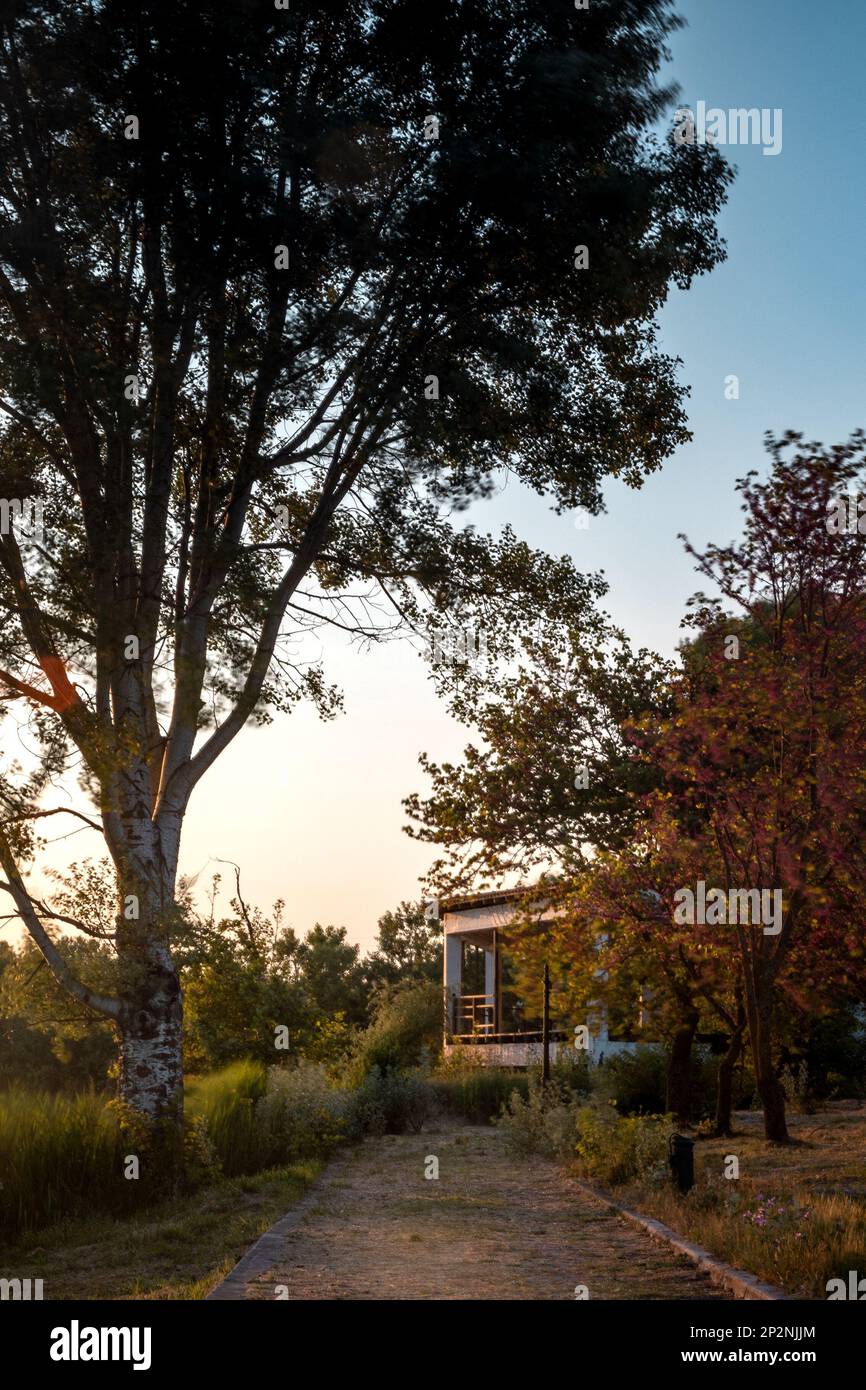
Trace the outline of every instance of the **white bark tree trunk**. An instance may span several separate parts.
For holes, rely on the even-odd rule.
[[[122,998],[122,1006],[118,1024],[120,1032],[120,1094],[126,1104],[153,1119],[168,1119],[180,1126],[183,1113],[183,1010],[179,978],[167,951],[163,963],[151,962],[131,995]]]

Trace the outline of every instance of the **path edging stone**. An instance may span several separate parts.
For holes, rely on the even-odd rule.
[[[748,1272],[734,1268],[701,1247],[687,1240],[661,1222],[625,1207],[609,1194],[578,1179],[571,1180],[584,1193],[616,1212],[631,1224],[643,1229],[654,1239],[668,1245],[694,1262],[713,1282],[729,1289],[736,1298],[773,1301],[790,1301],[788,1295],[779,1287],[762,1281]]]
[[[283,1252],[282,1240],[300,1224],[320,1197],[322,1189],[345,1165],[345,1158],[328,1162],[298,1202],[282,1217],[256,1240],[229,1272],[205,1297],[205,1301],[243,1301],[250,1282],[276,1265]]]

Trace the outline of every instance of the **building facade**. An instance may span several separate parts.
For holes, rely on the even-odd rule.
[[[542,1062],[541,1018],[533,1017],[512,986],[508,954],[509,929],[517,918],[525,890],[500,890],[450,899],[439,904],[444,943],[444,1052],[446,1059],[461,1056],[487,1065],[520,1068]],[[617,1053],[635,1051],[637,1042],[609,1036],[604,1008],[594,1010],[587,1047],[578,1050],[573,1031],[551,1030],[549,1055],[576,1059],[586,1052],[594,1065]],[[544,903],[537,904],[539,930],[543,931],[546,920],[552,923],[553,913],[546,919]]]

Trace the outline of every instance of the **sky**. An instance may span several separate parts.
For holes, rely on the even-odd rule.
[[[861,263],[866,192],[859,155],[866,133],[861,65],[866,46],[866,7],[861,0],[679,0],[689,27],[672,38],[672,69],[684,106],[782,108],[782,148],[772,157],[757,145],[724,150],[739,172],[719,224],[728,245],[728,261],[684,293],[674,292],[661,317],[663,350],[683,359],[682,377],[691,387],[688,411],[693,438],[636,492],[613,481],[606,490],[607,512],[581,531],[572,515],[555,516],[544,502],[511,483],[473,516],[478,528],[495,532],[508,522],[533,546],[571,555],[582,571],[604,571],[610,587],[604,607],[637,645],[673,654],[686,601],[701,585],[676,536],[684,531],[699,548],[711,540],[723,545],[740,533],[740,509],[733,482],[751,468],[764,469],[763,433],[799,429],[810,439],[837,443],[866,421],[864,402],[866,291]],[[262,730],[246,729],[202,781],[189,807],[181,869],[206,883],[222,857],[240,863],[244,897],[264,908],[282,897],[288,922],[303,933],[317,921],[346,926],[350,939],[371,946],[378,917],[402,899],[414,899],[434,852],[403,835],[402,797],[426,786],[416,759],[423,749],[436,761],[457,757],[471,733],[452,722],[428,680],[424,663],[407,643],[358,652],[336,637],[325,644],[326,673],[344,688],[345,713],[327,724],[303,707]],[[86,853],[84,834],[55,846],[55,854]],[[725,399],[725,381],[739,377],[739,399]]]

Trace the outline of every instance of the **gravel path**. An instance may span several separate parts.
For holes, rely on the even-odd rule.
[[[296,1223],[271,1248],[272,1268],[251,1278],[245,1288],[245,1298],[305,1300],[575,1300],[577,1286],[586,1286],[590,1299],[708,1300],[729,1298],[690,1263],[628,1225],[573,1187],[554,1164],[542,1159],[516,1159],[506,1151],[503,1134],[494,1128],[444,1125],[419,1135],[389,1136],[368,1141],[332,1163],[303,1206]],[[439,1179],[424,1178],[432,1157],[438,1159]]]

